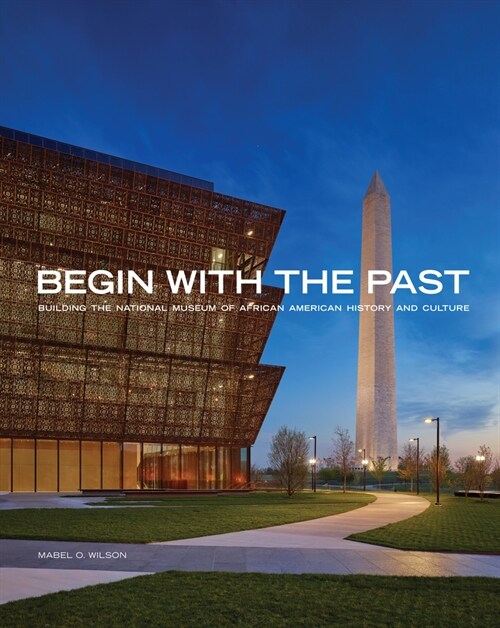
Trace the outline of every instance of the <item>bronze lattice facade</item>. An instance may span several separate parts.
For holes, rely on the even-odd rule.
[[[208,279],[206,292],[172,294],[164,270],[241,270],[243,278],[254,279],[257,270],[264,270],[283,218],[284,211],[217,194],[207,182],[0,127],[0,430],[0,490],[69,490],[108,488],[230,488],[244,485],[249,479],[250,452],[282,376],[283,368],[259,363],[282,297],[282,290],[266,286],[259,295],[251,285],[238,294],[229,280],[223,294],[218,293],[216,276]],[[42,270],[132,270],[141,275],[152,269],[156,282],[152,295],[140,290],[131,294],[37,294],[37,271]]]

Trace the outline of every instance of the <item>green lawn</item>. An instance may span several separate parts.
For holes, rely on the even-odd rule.
[[[255,574],[166,572],[92,587],[9,603],[0,607],[0,624],[11,627],[134,626],[206,627],[221,626],[269,627],[292,626],[392,627],[423,626],[441,628],[446,626],[487,628],[498,625],[498,600],[500,596],[500,580],[484,578],[448,578]]]
[[[435,497],[427,496],[432,505],[422,513],[409,519],[369,531],[351,535],[348,539],[403,549],[437,551],[454,551],[496,553],[500,552],[500,499],[492,499],[482,503],[477,499],[445,495],[441,497],[442,507],[434,506]]]
[[[173,497],[154,500],[155,506],[136,507],[129,505],[125,507],[82,509],[25,509],[0,511],[0,530],[3,538],[58,540],[63,541],[71,540],[136,543],[182,539],[264,527],[312,519],[345,512],[365,505],[374,500],[373,496],[360,493],[317,493],[303,492],[290,499],[282,494],[270,493],[200,497]],[[109,503],[121,503],[111,499]],[[138,502],[139,506],[144,506],[144,502]]]

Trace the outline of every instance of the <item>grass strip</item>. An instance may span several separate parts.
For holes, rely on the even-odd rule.
[[[0,526],[3,538],[48,540],[141,543],[182,539],[265,527],[313,519],[349,511],[363,506],[374,500],[373,496],[360,493],[297,493],[291,500],[282,494],[269,493],[208,497],[170,498],[155,500],[156,505],[144,507],[143,503],[124,507],[81,509],[25,509],[0,511]]]
[[[138,626],[207,627],[219,626],[272,627],[297,626],[388,627],[394,628],[415,626],[438,627],[449,626],[486,628],[498,625],[498,600],[500,596],[500,580],[485,578],[451,578],[305,575],[167,572],[9,603],[0,608],[0,623],[10,627]]]
[[[348,537],[351,540],[409,550],[500,553],[500,499],[494,499],[481,502],[477,499],[444,495],[441,499],[442,506],[434,506],[434,496],[426,496],[431,502],[430,507],[420,514],[400,522],[391,524],[365,532],[354,534]]]

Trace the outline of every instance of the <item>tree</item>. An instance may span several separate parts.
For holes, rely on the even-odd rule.
[[[385,474],[388,470],[387,464],[386,464],[390,457],[385,457],[379,456],[375,459],[371,458],[372,466],[371,473],[378,482],[380,490],[382,480]]]
[[[251,467],[250,474],[251,480],[253,484],[259,483],[263,481],[263,477],[265,473],[265,469],[261,468],[256,465],[252,464]]]
[[[410,492],[413,492],[413,482],[417,475],[417,447],[408,442],[403,448],[402,455],[399,461],[397,473],[400,478],[410,481]],[[420,451],[420,457],[423,453],[423,447]]]
[[[439,467],[438,474],[440,487],[449,479],[451,470],[449,451],[446,446],[440,446],[439,451]],[[425,457],[424,465],[428,470],[433,491],[437,490],[436,489],[437,455],[437,448],[435,447],[430,454]]]
[[[323,481],[330,481],[328,480],[336,481],[340,481],[341,477],[340,471],[336,468],[331,466],[327,466],[322,468],[318,471],[317,476],[318,480]]]
[[[343,475],[341,471],[338,467],[332,466],[324,467],[318,471],[318,480],[325,482],[331,481],[336,482],[343,482]],[[355,474],[351,471],[347,475],[347,482],[352,482],[355,478]],[[333,465],[333,461],[331,464]]]
[[[457,476],[454,483],[459,487],[463,488],[466,498],[469,492],[473,487],[475,478],[475,469],[474,469],[476,462],[474,456],[469,455],[458,458],[455,463],[455,469],[457,473]]]
[[[307,439],[305,433],[282,426],[272,438],[270,453],[268,455],[270,465],[276,474],[281,486],[284,487],[289,497],[290,497],[299,489],[305,486],[308,470],[308,456],[309,444]]]
[[[490,474],[491,479],[494,486],[497,490],[500,489],[500,464],[498,458],[496,458],[493,464],[493,468]]]
[[[485,445],[481,445],[479,449],[478,454],[475,458],[474,471],[474,484],[478,489],[480,493],[480,498],[482,502],[484,499],[484,491],[487,485],[491,482],[491,478],[489,475],[493,468],[493,455],[491,449]]]
[[[346,493],[347,487],[347,480],[349,475],[352,471],[352,467],[354,466],[354,444],[350,438],[349,431],[338,426],[336,427],[335,434],[335,438],[333,440],[333,452],[332,459],[334,466],[340,470],[343,480],[343,493]]]

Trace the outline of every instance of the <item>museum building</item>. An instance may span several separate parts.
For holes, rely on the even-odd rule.
[[[219,293],[218,276],[208,277],[204,291],[198,283],[191,293],[173,293],[164,271],[220,270],[241,271],[241,277],[251,280],[265,268],[284,216],[284,211],[216,193],[210,182],[6,128],[0,126],[0,491],[63,491],[127,489],[227,489],[247,487],[250,477],[250,452],[285,369],[259,363],[276,315],[277,307],[284,291],[264,285],[260,294],[250,283],[237,295],[233,277],[226,277],[224,294]],[[39,270],[128,271],[144,276],[152,269],[155,280],[153,294],[138,289],[131,293],[39,294],[37,280]]]

